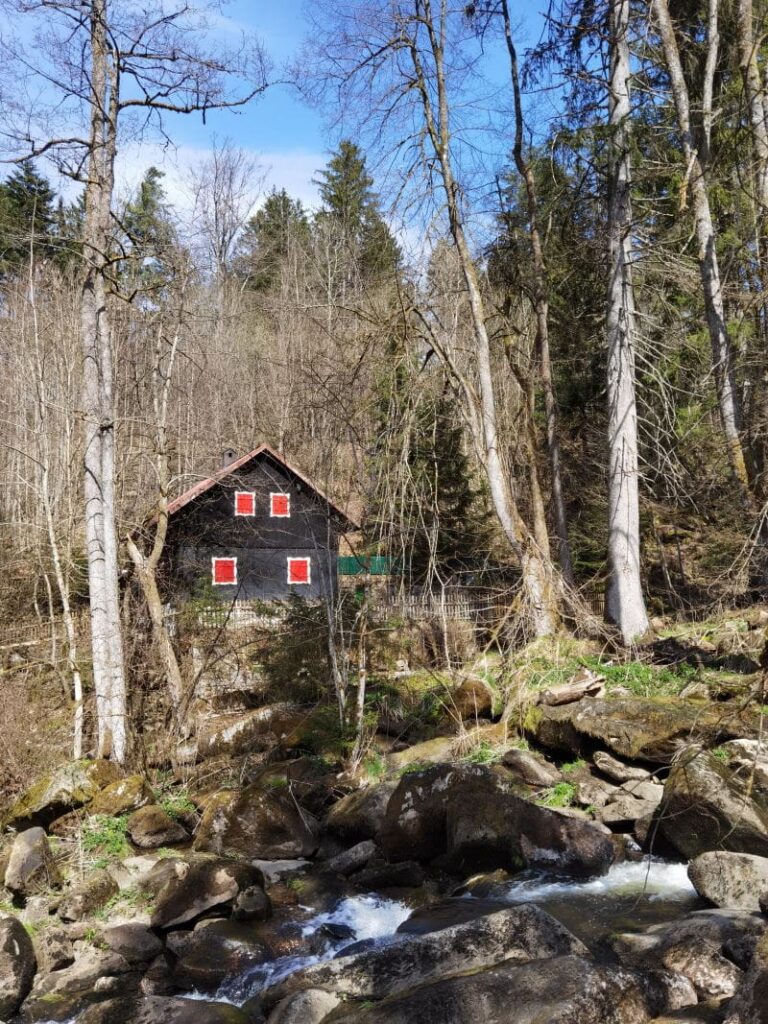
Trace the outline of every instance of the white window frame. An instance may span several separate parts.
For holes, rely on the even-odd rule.
[[[236,586],[238,581],[238,559],[234,556],[214,556],[211,560],[212,586]],[[234,581],[225,583],[216,581],[216,563],[221,561],[230,561],[234,563]]]
[[[236,517],[254,517],[256,514],[256,493],[253,491],[236,491],[234,498],[234,513]],[[253,501],[253,512],[246,513],[238,511],[237,502],[240,495],[246,495],[252,497]]]
[[[270,492],[270,518],[291,518],[291,496],[289,492]],[[272,499],[277,496],[287,498],[287,504],[288,510],[285,514],[273,512],[273,504]]]
[[[287,583],[292,586],[303,586],[311,584],[311,557],[307,556],[287,556]],[[291,579],[291,563],[302,561],[307,563],[307,577],[306,581],[296,581]]]

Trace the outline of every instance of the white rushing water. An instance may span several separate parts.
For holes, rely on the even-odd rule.
[[[687,865],[662,861],[657,859],[650,861],[646,858],[639,862],[625,862],[613,865],[605,875],[584,881],[556,880],[537,875],[518,880],[514,879],[503,885],[503,897],[518,902],[547,901],[554,898],[571,899],[593,895],[597,897],[643,895],[651,901],[684,901],[695,898],[696,894],[687,872]]]
[[[374,894],[343,898],[332,910],[318,914],[308,919],[301,928],[301,936],[308,942],[326,926],[339,926],[351,932],[345,938],[331,939],[322,953],[293,955],[281,957],[257,967],[236,978],[225,981],[215,996],[215,1000],[241,1004],[264,988],[295,972],[311,965],[337,956],[349,945],[365,940],[383,939],[393,935],[401,923],[409,917],[412,909],[403,903]],[[202,996],[196,998],[212,998]]]

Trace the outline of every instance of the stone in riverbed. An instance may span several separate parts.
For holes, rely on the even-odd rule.
[[[153,799],[153,792],[142,775],[133,775],[110,784],[96,794],[88,806],[88,815],[97,815],[116,816],[131,812],[150,803]]]
[[[41,889],[57,886],[61,881],[45,832],[41,827],[33,827],[22,832],[14,838],[5,874],[5,886],[14,893],[25,896],[31,895]]]
[[[571,953],[586,953],[584,945],[547,913],[530,904],[509,908],[474,920],[425,934],[404,936],[390,945],[346,956],[306,968],[267,988],[262,994],[263,1006],[269,1009],[290,994],[310,988],[318,988],[350,997],[380,999],[406,988],[458,971],[472,971],[506,960],[520,962]]]
[[[341,1002],[341,998],[335,994],[318,989],[311,989],[292,995],[288,996],[277,1005],[269,1016],[267,1024],[320,1024]]]
[[[710,851],[697,857],[689,864],[688,875],[698,894],[716,906],[726,908],[736,908],[755,911],[760,909],[759,900],[761,893],[768,891],[768,857],[758,857],[753,855],[719,851]]]
[[[327,864],[328,870],[343,875],[348,875],[364,867],[377,853],[376,844],[371,840],[365,840],[344,851],[329,860]]]
[[[555,768],[541,758],[528,751],[516,748],[511,748],[505,752],[502,758],[502,763],[506,767],[524,783],[534,787],[548,787],[554,785],[559,779],[559,774]]]
[[[555,707],[539,705],[530,709],[525,720],[525,728],[541,745],[550,749],[588,755],[596,743],[606,747],[617,757],[663,765],[669,764],[684,746],[694,741],[710,744],[726,739],[756,735],[759,728],[759,715],[749,708],[702,707],[699,703],[678,700],[641,698],[586,698],[576,703]]]
[[[59,907],[58,913],[61,920],[70,922],[79,921],[100,909],[114,896],[118,894],[120,888],[107,870],[95,870],[66,894]]]
[[[598,751],[593,754],[592,760],[596,767],[612,781],[621,783],[646,780],[650,778],[650,771],[636,766],[630,766],[602,751]]]
[[[157,805],[148,805],[136,810],[129,818],[127,822],[127,833],[132,843],[140,848],[151,849],[188,842],[190,838],[186,830],[161,807]]]
[[[397,781],[385,781],[350,793],[337,802],[329,811],[324,822],[324,830],[349,842],[358,842],[369,839],[377,841],[390,797],[397,787]]]
[[[766,934],[758,944],[748,970],[733,1000],[729,1003],[724,1024],[768,1024],[768,934]]]
[[[0,819],[0,829],[11,828],[20,831],[35,826],[47,828],[49,824],[69,811],[88,804],[102,789],[120,779],[120,771],[114,763],[104,760],[82,760],[62,765],[49,775],[42,778],[25,792]]]
[[[334,1024],[453,1024],[489,1022],[495,1024],[646,1024],[650,1016],[690,999],[692,994],[675,987],[673,980],[666,978],[647,978],[623,968],[597,965],[584,957],[571,955],[523,964],[507,961],[482,971],[443,978],[395,995],[372,1007],[359,1006],[334,1017]]]
[[[80,1013],[89,1004],[115,998],[127,999],[137,991],[140,975],[120,956],[110,951],[97,950],[88,945],[76,950],[76,961],[69,967],[36,977],[33,987],[22,1007],[21,1015],[25,1024],[41,1021],[70,1019]]]
[[[673,767],[665,784],[664,799],[659,828],[669,842],[687,859],[692,859],[702,853],[718,849],[767,857],[768,853],[768,800],[750,791],[747,783],[734,775],[726,765],[709,752],[693,750],[685,753]]]
[[[318,824],[308,812],[299,809],[289,795],[281,790],[265,791],[256,784],[239,791],[222,791],[208,801],[201,819],[194,845],[195,850],[246,857],[250,860],[261,858],[271,860],[311,856],[318,847]]]
[[[160,862],[156,869],[158,882],[163,882],[155,901],[151,922],[153,928],[169,929],[194,920],[215,907],[229,907],[241,891],[253,886],[263,887],[263,875],[258,869],[244,862],[217,858],[197,857],[189,861],[177,861],[168,867]],[[151,886],[152,880],[151,874],[149,880]]]
[[[19,1007],[31,988],[37,967],[33,944],[23,925],[15,916],[8,914],[0,914],[0,1021],[11,1017]]]
[[[173,977],[180,990],[193,989],[204,992],[214,992],[226,978],[241,974],[269,959],[266,948],[258,939],[254,930],[246,925],[220,919],[200,922],[193,932],[179,938],[174,944],[174,951],[178,959],[173,968]]]
[[[504,768],[472,765],[437,765],[403,777],[389,802],[381,837],[382,850],[389,860],[438,861],[446,869],[467,874],[495,868],[547,867],[584,875],[604,873],[613,861],[614,849],[605,828],[569,814],[537,805],[517,795]]]
[[[78,1024],[130,1024],[216,1024],[258,1024],[259,1018],[229,1004],[179,998],[149,996],[130,1000],[112,1000],[90,1007],[78,1017]]]

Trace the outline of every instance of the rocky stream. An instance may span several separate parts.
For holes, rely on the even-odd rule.
[[[158,796],[140,775],[124,777],[107,761],[65,764],[22,796],[2,815],[0,946],[0,1021],[144,1024],[414,1024],[672,1024],[768,1024],[768,749],[762,737],[762,717],[749,701],[666,701],[612,696],[531,708],[521,737],[501,736],[499,723],[477,728],[475,755],[458,754],[454,737],[431,740],[392,754],[379,780],[340,777],[315,757],[271,757],[234,787],[196,786],[183,806]],[[241,729],[236,742],[254,744],[254,736]],[[260,708],[259,736],[271,726]]]

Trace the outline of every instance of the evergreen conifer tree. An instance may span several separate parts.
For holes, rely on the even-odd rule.
[[[15,273],[26,264],[33,250],[37,259],[50,257],[53,251],[54,202],[54,192],[48,180],[38,172],[32,160],[28,159],[22,162],[0,186],[0,271],[5,275]]]
[[[303,243],[308,240],[310,229],[307,215],[300,201],[292,199],[285,189],[273,189],[262,206],[246,225],[239,248],[237,264],[240,275],[247,278],[251,287],[259,291],[266,291],[274,284],[278,277],[280,266],[287,257],[293,242]]]

